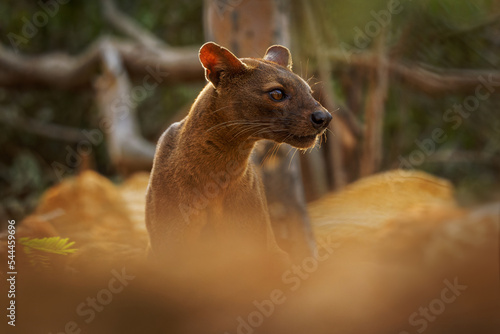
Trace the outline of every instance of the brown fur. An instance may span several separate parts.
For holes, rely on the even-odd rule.
[[[206,78],[210,81],[197,98],[185,120],[171,125],[159,140],[147,193],[146,222],[153,252],[173,254],[190,243],[208,239],[201,235],[209,235],[219,242],[231,240],[231,235],[237,234],[248,236],[269,249],[278,250],[270,224],[265,196],[260,176],[254,165],[249,159],[255,143],[261,139],[269,139],[280,143],[285,142],[299,148],[307,148],[313,145],[331,120],[331,115],[312,97],[310,88],[307,83],[291,71],[291,57],[288,49],[278,45],[269,48],[264,59],[236,58],[230,51],[213,43],[206,43],[200,50],[200,60],[206,71]],[[324,115],[326,121],[320,126],[312,121],[314,111]],[[284,91],[284,98],[279,101],[274,100],[270,92],[277,89]]]

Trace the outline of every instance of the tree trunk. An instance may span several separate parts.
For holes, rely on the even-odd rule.
[[[362,153],[361,166],[360,171],[361,177],[367,176],[379,171],[382,160],[383,142],[383,125],[385,110],[385,101],[387,96],[388,86],[388,74],[385,50],[385,40],[383,32],[377,40],[376,44],[378,65],[375,69],[371,71],[369,80],[368,95],[366,100],[365,127],[365,132]]]
[[[329,127],[332,133],[326,133],[328,140],[325,146],[327,147],[326,158],[326,162],[328,166],[327,171],[328,175],[326,177],[330,182],[330,187],[334,190],[339,190],[347,184],[346,174],[344,169],[344,165],[342,148],[343,128],[340,124],[342,121],[336,112],[336,106],[333,94],[333,85],[331,79],[331,73],[332,71],[331,64],[321,45],[319,30],[316,25],[315,16],[310,2],[303,2],[303,6],[308,24],[309,35],[317,58],[318,66],[319,79],[321,83],[320,90],[321,101],[332,114],[333,120]]]
[[[300,161],[297,155],[290,153],[295,150],[288,145],[284,144],[277,147],[273,142],[261,141],[257,147],[254,161],[261,166],[261,170],[265,187],[272,224],[278,243],[296,259],[311,254],[315,251],[315,243],[306,209],[303,185],[301,175]],[[206,0],[204,17],[206,38],[227,47],[239,57],[263,57],[268,47],[274,44],[279,44],[290,47],[289,16],[288,10],[290,5],[288,0],[234,0],[230,1]]]

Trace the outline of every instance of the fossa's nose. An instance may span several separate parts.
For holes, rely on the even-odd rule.
[[[327,127],[331,121],[332,117],[330,113],[324,110],[317,110],[311,114],[310,119],[312,124],[315,129],[323,129]]]

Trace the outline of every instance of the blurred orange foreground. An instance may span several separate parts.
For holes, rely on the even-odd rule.
[[[92,171],[87,171],[48,190],[35,213],[25,219],[18,228],[17,237],[63,236],[75,241],[78,252],[68,256],[51,256],[51,268],[40,270],[30,265],[19,244],[17,250],[19,269],[17,292],[18,317],[16,333],[130,333],[396,333],[500,333],[499,254],[499,234],[500,204],[491,204],[476,208],[461,208],[454,202],[452,185],[446,181],[421,172],[396,170],[360,180],[339,193],[330,195],[308,206],[319,247],[317,256],[305,258],[290,267],[280,267],[247,244],[243,239],[230,249],[222,247],[208,250],[198,258],[181,259],[168,265],[146,259],[147,234],[144,225],[144,197],[148,180],[148,174],[136,174],[118,186]]]

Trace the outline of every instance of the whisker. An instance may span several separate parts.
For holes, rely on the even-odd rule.
[[[251,137],[257,135],[266,131],[268,131],[272,128],[270,127],[266,127],[262,129],[260,129],[250,134],[248,137]]]
[[[278,143],[276,146],[276,148],[274,152],[274,157],[276,158],[278,154],[280,148],[282,144],[283,143]]]
[[[307,58],[306,67],[306,78],[308,76],[308,72],[309,58]]]
[[[236,121],[228,121],[226,122],[220,123],[213,126],[208,129],[207,128],[207,132],[211,131],[219,127],[224,126],[237,125],[241,124],[240,122]]]
[[[213,114],[217,112],[230,107],[229,104],[228,106],[224,106],[209,113],[212,114]]]
[[[271,155],[271,159],[273,159],[273,157],[275,158],[277,154],[278,150],[280,146],[280,144],[276,143],[275,143],[273,147],[273,151]]]
[[[248,131],[252,131],[256,129],[256,128],[258,129],[262,126],[260,125],[252,125],[239,131],[237,134],[233,135],[233,139],[235,139],[241,135]]]
[[[276,145],[273,145],[273,147],[267,151],[260,165],[261,168],[265,163],[267,160],[269,156],[269,154],[274,147]]]
[[[229,121],[217,124],[207,130],[207,132],[215,129],[222,126],[227,126],[246,125],[258,125],[256,124],[263,125],[273,125],[270,123],[258,122],[254,121],[238,120],[231,120],[233,121]]]
[[[325,132],[323,132],[320,137],[320,143],[319,148],[321,149],[323,144],[327,144],[326,143],[327,138]]]
[[[289,170],[294,157],[298,150],[298,148],[296,148],[292,147],[293,150],[294,148],[294,152],[291,157],[289,162],[288,169]]]

